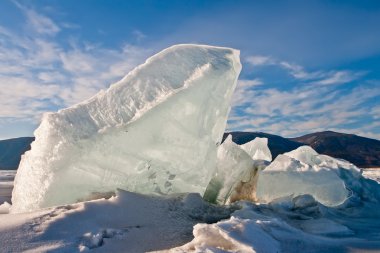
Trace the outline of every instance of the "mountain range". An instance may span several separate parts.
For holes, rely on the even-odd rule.
[[[268,145],[274,159],[279,154],[293,150],[303,145],[309,145],[319,153],[347,160],[361,168],[373,168],[380,167],[380,141],[351,134],[340,133],[331,131],[325,131],[323,132],[317,132],[294,138],[286,138],[276,135],[259,132],[230,132],[223,135],[223,141],[230,133],[234,142],[238,144],[243,144],[252,140],[257,137],[263,137],[268,138]],[[17,169],[21,158],[21,155],[30,149],[30,145],[33,141],[35,137],[21,137],[7,140],[0,140],[0,170],[13,170]]]
[[[0,140],[0,170],[12,170],[17,169],[20,162],[21,157],[25,152],[31,148],[30,143],[34,141],[34,137],[19,137],[21,138],[16,138],[4,140]]]
[[[268,138],[268,146],[272,153],[273,159],[278,155],[295,149],[303,145],[309,145],[319,153],[346,160],[361,168],[380,168],[380,141],[351,134],[339,133],[331,131],[326,131],[322,132],[317,132],[294,138],[286,138],[276,135],[259,132],[232,132],[224,134],[224,140],[230,133],[234,142],[238,144],[243,144],[257,137],[263,137]]]

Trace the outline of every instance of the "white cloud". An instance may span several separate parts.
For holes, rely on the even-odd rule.
[[[238,80],[237,86],[234,94],[232,104],[235,105],[242,105],[248,102],[251,97],[254,96],[252,88],[255,87],[259,86],[263,84],[261,80],[257,79],[252,79],[254,80]]]
[[[139,30],[134,30],[132,33],[134,36],[137,42],[139,42],[146,38],[148,36],[141,31]]]
[[[27,79],[22,77],[17,77],[1,76],[0,74],[0,82],[2,90],[0,94],[0,118],[4,117],[21,118],[26,117],[30,117],[34,118],[38,114],[42,113],[46,109],[46,105],[43,100],[52,98],[59,94],[60,87],[57,85],[43,85]]]
[[[94,62],[99,61],[93,55],[83,52],[76,50],[71,50],[73,51],[64,52],[60,53],[60,57],[63,64],[64,69],[69,72],[72,73],[77,74],[93,72],[94,70]]]
[[[14,2],[19,9],[23,11],[27,20],[27,25],[32,28],[35,32],[40,33],[38,34],[54,35],[60,31],[61,30],[55,22],[54,22],[49,18],[43,15],[38,13],[34,10],[26,7],[15,1]]]
[[[238,80],[237,88],[238,86],[238,88],[243,87],[241,88],[253,87],[263,85],[263,83],[260,79],[246,80],[242,79],[244,80]]]
[[[366,102],[380,97],[379,83],[367,82],[361,84],[354,88],[338,89],[336,85],[353,81],[363,76],[364,72],[338,71],[332,71],[315,71],[314,77],[318,77],[320,82],[307,80],[310,74],[298,75],[292,75],[297,81],[292,88],[285,90],[278,88],[265,88],[265,81],[260,80],[260,88],[254,85],[249,85],[248,80],[243,80],[235,92],[233,106],[228,126],[228,130],[262,131],[291,137],[307,133],[329,129],[339,129],[344,132],[353,132],[370,137],[379,136],[379,128],[369,127],[365,117],[371,114],[374,119],[380,115],[380,107],[369,107]],[[282,62],[277,67],[289,69],[293,73],[307,73],[302,66],[294,65],[287,65]]]
[[[66,76],[65,76],[61,73],[57,71],[53,70],[52,71],[40,72],[37,75],[38,79],[45,83],[61,83],[66,80]]]
[[[321,77],[322,73],[320,72],[308,72],[301,66],[293,63],[285,62],[287,61],[285,61],[278,62],[278,64],[285,69],[289,71],[290,75],[292,75],[294,78],[304,80],[311,79],[315,79]]]
[[[348,83],[352,81],[365,74],[364,72],[354,73],[350,71],[346,70],[338,71],[306,71],[304,67],[300,65],[286,61],[282,61],[268,56],[260,56],[254,55],[246,58],[247,63],[253,66],[267,65],[272,66],[278,66],[282,68],[287,71],[292,77],[298,80],[308,81],[313,82],[314,85],[334,85]]]
[[[50,19],[46,17],[39,14],[32,10],[27,10],[26,13],[27,16],[31,26],[35,29],[35,31],[41,34],[54,35],[60,31],[60,28]]]
[[[299,65],[285,61],[281,61],[272,57],[268,56],[256,55],[252,55],[254,56],[250,56],[246,57],[245,62],[253,66],[270,66],[272,65],[279,66],[288,71],[290,75],[297,79],[312,79],[320,77],[320,73],[318,72],[309,72],[305,71],[303,67]]]
[[[334,85],[347,83],[351,82],[355,80],[359,77],[365,73],[353,73],[349,71],[337,71],[335,72],[330,72],[328,76],[325,77],[325,79],[320,80],[316,82],[316,84],[325,85]]]
[[[63,45],[63,41],[56,41],[54,35],[62,29],[51,19],[21,5],[16,3],[26,18],[26,27],[32,28],[32,34],[26,34],[19,31],[10,31],[0,25],[0,84],[0,122],[6,119],[10,120],[14,119],[38,122],[42,113],[51,110],[55,110],[75,104],[92,96],[100,90],[106,88],[112,83],[120,79],[150,54],[151,50],[127,44],[117,49],[110,49],[104,48],[97,44],[86,42],[77,43],[70,41],[69,45]]]
[[[244,60],[253,66],[268,65],[270,65],[274,63],[274,61],[271,57],[267,56],[255,55],[253,56],[249,56]]]
[[[253,128],[266,123],[270,122],[270,118],[268,117],[262,117],[258,116],[251,119],[249,119],[245,117],[230,117],[229,120],[233,122],[228,126],[230,130],[231,129],[244,129],[244,131],[249,131],[246,129],[253,129]]]

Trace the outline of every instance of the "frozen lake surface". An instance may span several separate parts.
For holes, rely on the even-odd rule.
[[[0,170],[0,204],[1,204],[6,201],[6,202],[10,203],[11,199],[11,196],[13,188],[13,182],[15,177],[16,171],[14,170]]]

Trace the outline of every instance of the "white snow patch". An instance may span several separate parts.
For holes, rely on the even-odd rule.
[[[52,247],[58,252],[79,252],[96,249],[96,252],[146,252],[154,250],[161,250],[182,245],[192,239],[192,227],[199,222],[215,222],[229,217],[232,210],[227,207],[218,207],[210,205],[203,201],[199,194],[184,194],[162,197],[148,196],[119,190],[117,196],[107,200],[97,200],[45,209],[23,214],[6,214],[0,215],[0,243],[2,252],[23,252],[27,250],[34,252],[44,252],[43,247]]]

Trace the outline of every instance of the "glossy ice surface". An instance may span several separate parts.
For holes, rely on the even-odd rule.
[[[198,45],[177,45],[164,50],[150,58],[108,89],[81,103],[55,113],[45,114],[41,123],[35,134],[36,138],[31,150],[24,155],[16,176],[12,200],[12,212],[18,212],[77,202],[113,192],[118,188],[141,193],[166,194],[180,192],[195,192],[203,194],[215,170],[217,144],[221,141],[230,107],[230,102],[241,67],[238,51],[233,49]]]

